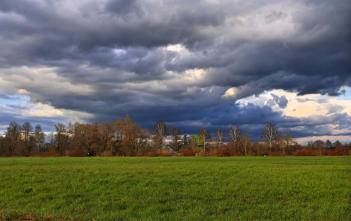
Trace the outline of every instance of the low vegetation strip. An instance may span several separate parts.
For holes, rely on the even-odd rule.
[[[21,219],[68,220],[334,220],[351,220],[351,157],[310,157],[159,157],[151,158],[147,157],[75,158],[0,158],[0,219],[6,220]]]

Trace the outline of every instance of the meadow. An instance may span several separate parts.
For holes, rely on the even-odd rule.
[[[146,157],[106,158],[101,157],[81,158],[58,157],[54,158],[0,158],[0,220],[23,219],[46,220],[334,220],[351,220],[351,157],[161,157],[150,158]]]

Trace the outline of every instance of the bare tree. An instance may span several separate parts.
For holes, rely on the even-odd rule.
[[[203,151],[206,152],[206,140],[210,139],[211,137],[211,136],[208,130],[203,128],[199,130],[199,136],[203,138],[204,144],[203,148],[204,147]]]
[[[329,150],[332,149],[332,145],[333,146],[331,141],[329,139],[325,141],[325,148]]]
[[[37,151],[40,152],[43,148],[45,144],[45,136],[44,131],[43,133],[41,127],[39,124],[35,126],[35,133],[34,133],[36,145],[37,145],[38,149]]]
[[[155,125],[153,131],[154,134],[157,135],[161,136],[162,137],[166,136],[166,126],[165,122],[161,120],[162,121],[158,121]]]
[[[15,149],[20,141],[20,131],[21,133],[20,126],[15,122],[10,122],[9,126],[6,133],[6,138],[8,138],[9,144],[9,153],[12,154],[15,150]]]
[[[159,121],[155,124],[153,129],[154,141],[155,145],[161,150],[162,146],[162,142],[164,137],[167,135],[166,126],[165,122],[161,120],[162,121]]]
[[[277,127],[275,127],[272,123],[268,122],[265,126],[262,131],[262,137],[266,143],[267,143],[269,147],[269,151],[271,152],[272,150],[273,144],[279,140],[279,133]]]
[[[100,127],[101,133],[101,138],[104,151],[106,150],[110,150],[112,154],[113,149],[112,140],[115,132],[113,123],[109,122],[103,122]]]
[[[25,122],[22,126],[22,133],[23,137],[22,138],[24,142],[24,148],[23,150],[26,155],[29,155],[35,147],[35,140],[31,133],[33,130],[33,128],[30,122]]]
[[[89,143],[90,145],[90,141],[91,133],[89,125],[85,124],[78,123],[76,122],[73,127],[73,135],[71,141],[71,148],[74,149],[79,149],[89,152],[90,148]],[[64,127],[63,130],[59,128],[59,131],[61,131],[61,133],[64,133]]]
[[[284,142],[284,144],[282,146],[282,152],[285,156],[287,150],[288,150],[290,144],[291,146],[293,138],[293,137],[292,133],[288,132],[286,132],[282,134],[282,139]]]
[[[221,128],[217,128],[216,133],[217,138],[219,146],[221,143],[222,145],[222,139],[223,141],[224,134]]]
[[[243,134],[242,136],[241,134],[241,143],[244,155],[247,156],[250,151],[251,153],[251,141],[248,135],[247,134]]]
[[[22,138],[24,138],[24,142],[27,144],[28,143],[30,134],[33,130],[33,128],[31,124],[29,123],[31,122],[26,122],[22,125],[22,129],[24,137]]]
[[[228,130],[228,135],[230,139],[233,143],[238,143],[240,141],[241,137],[241,132],[239,127],[235,125],[232,125]]]
[[[0,137],[0,156],[4,154],[6,155],[7,153],[6,149],[7,145],[6,141],[5,141],[6,139],[1,136]]]
[[[64,124],[60,123],[59,123],[55,125],[56,132],[55,137],[55,141],[57,152],[64,153],[68,146],[69,138],[66,131],[65,126]]]
[[[118,132],[120,135],[121,139],[117,145],[118,149],[118,153],[124,155],[134,155],[147,153],[146,152],[148,148],[147,141],[148,134],[147,131],[141,128],[140,125],[136,124],[128,114],[126,117],[118,121],[119,123],[115,124],[117,127]]]
[[[333,148],[340,147],[342,146],[342,143],[338,140],[337,140],[333,143],[332,147],[333,145]]]
[[[324,144],[325,143],[321,140],[316,140],[315,142],[314,140],[313,146],[317,148],[319,152],[319,155],[322,156],[324,151],[325,151]]]
[[[171,124],[168,128],[169,134],[170,134],[172,138],[172,142],[171,145],[170,145],[173,150],[178,152],[180,149],[180,147],[181,143],[179,142],[180,138],[180,129],[175,127],[172,125]]]

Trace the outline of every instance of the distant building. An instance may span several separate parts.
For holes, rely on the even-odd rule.
[[[179,136],[179,140],[178,138],[177,142],[182,144],[183,145],[188,143],[191,139],[191,135],[187,134],[183,134],[181,135],[177,135]],[[167,146],[171,145],[173,141],[173,137],[171,136],[165,136],[162,140],[162,145]],[[154,142],[153,138],[154,138],[155,135],[150,135],[148,139],[147,137],[148,144],[149,142],[150,144]]]
[[[72,137],[73,135],[73,133],[65,131],[66,132],[62,132],[59,134],[63,135],[67,135],[65,136]],[[55,136],[59,133],[55,131],[51,134],[53,134],[53,136]]]
[[[24,141],[26,136],[25,133],[26,132],[21,131],[20,133],[20,137],[19,135],[20,140]],[[29,132],[29,136],[34,136],[34,132]]]

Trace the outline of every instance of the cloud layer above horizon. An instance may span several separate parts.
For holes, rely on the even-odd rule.
[[[271,121],[281,129],[293,131],[296,137],[323,136],[351,136],[351,30],[351,3],[347,0],[313,0],[225,1],[207,0],[203,1],[107,0],[56,1],[52,0],[24,1],[1,0],[0,8],[0,131],[12,120],[22,122],[27,120],[43,124],[48,130],[56,121],[109,121],[118,119],[128,113],[138,122],[148,128],[159,119],[179,127],[185,132],[195,133],[199,127],[204,127],[213,130],[218,127],[226,128],[232,124],[238,124],[256,140],[265,122]]]

